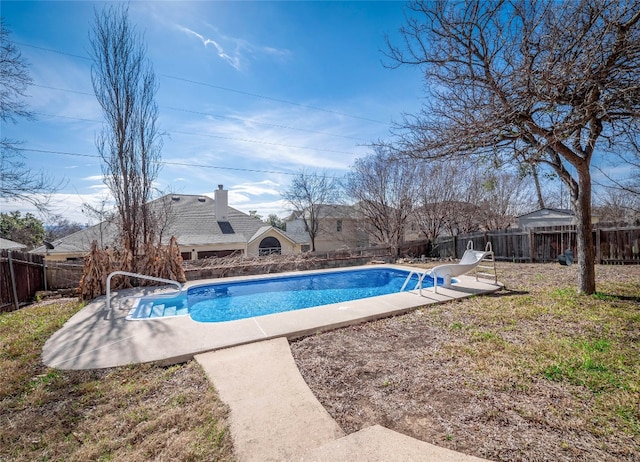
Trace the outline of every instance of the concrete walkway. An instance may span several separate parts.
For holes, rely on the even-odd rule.
[[[302,378],[291,354],[288,342],[284,337],[271,340],[220,350],[195,356],[217,390],[222,401],[230,406],[230,424],[235,453],[240,462],[264,461],[315,461],[319,462],[344,461],[375,461],[480,462],[484,460],[423,442],[377,425],[347,436],[317,400]]]

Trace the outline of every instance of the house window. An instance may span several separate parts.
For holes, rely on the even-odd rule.
[[[280,255],[281,253],[281,244],[277,238],[273,237],[266,237],[260,242],[259,247],[259,256],[275,254]]]
[[[342,232],[342,220],[337,220],[336,225],[336,231],[338,232]]]

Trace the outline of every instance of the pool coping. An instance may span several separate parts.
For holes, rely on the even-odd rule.
[[[51,336],[43,347],[42,358],[45,365],[55,368],[73,370],[106,368],[138,363],[152,362],[167,365],[187,361],[197,354],[238,345],[281,337],[292,339],[363,322],[404,313],[426,304],[439,303],[498,290],[502,286],[468,276],[459,276],[458,283],[449,288],[438,287],[437,295],[432,289],[423,289],[421,297],[416,291],[411,291],[239,320],[215,323],[194,322],[189,316],[181,316],[132,321],[125,319],[130,308],[122,303],[129,298],[157,293],[169,293],[172,289],[162,288],[128,289],[112,293],[111,310],[107,310],[105,297],[98,297],[68,320],[63,327]],[[273,274],[279,276],[365,268],[372,268],[370,265],[328,270],[297,271]],[[228,281],[264,278],[265,274],[259,275],[224,278]],[[386,267],[414,271],[418,268],[399,265],[375,265],[376,268]],[[220,279],[190,281],[185,287],[220,281]]]

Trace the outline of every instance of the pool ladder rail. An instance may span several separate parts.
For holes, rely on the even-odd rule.
[[[109,274],[107,278],[106,299],[106,304],[107,312],[111,314],[111,281],[112,277],[117,275],[121,275],[154,281],[157,282],[163,282],[168,284],[175,285],[179,291],[166,294],[162,294],[161,296],[166,296],[167,298],[171,298],[175,297],[181,293],[183,288],[182,284],[176,281],[167,279],[150,276],[138,273],[134,273],[125,271],[116,271]],[[142,298],[140,297],[128,297],[131,298]]]
[[[419,294],[422,295],[422,286],[424,278],[428,275],[431,275],[431,270],[426,270],[423,271],[411,270],[400,290],[402,293],[410,283],[413,276],[417,276],[418,280],[415,285],[413,289],[408,290],[419,290]]]

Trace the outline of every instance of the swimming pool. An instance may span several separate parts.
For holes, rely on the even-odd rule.
[[[129,314],[128,319],[144,319],[173,316],[190,315],[193,320],[201,322],[222,322],[308,308],[395,293],[399,292],[410,272],[402,269],[384,267],[378,268],[318,272],[283,276],[273,275],[269,277],[239,281],[221,282],[194,286],[184,290],[179,295],[143,297]],[[423,282],[423,287],[433,287],[433,281],[428,275]],[[412,289],[417,281],[417,274],[411,278],[416,282],[408,284]]]

